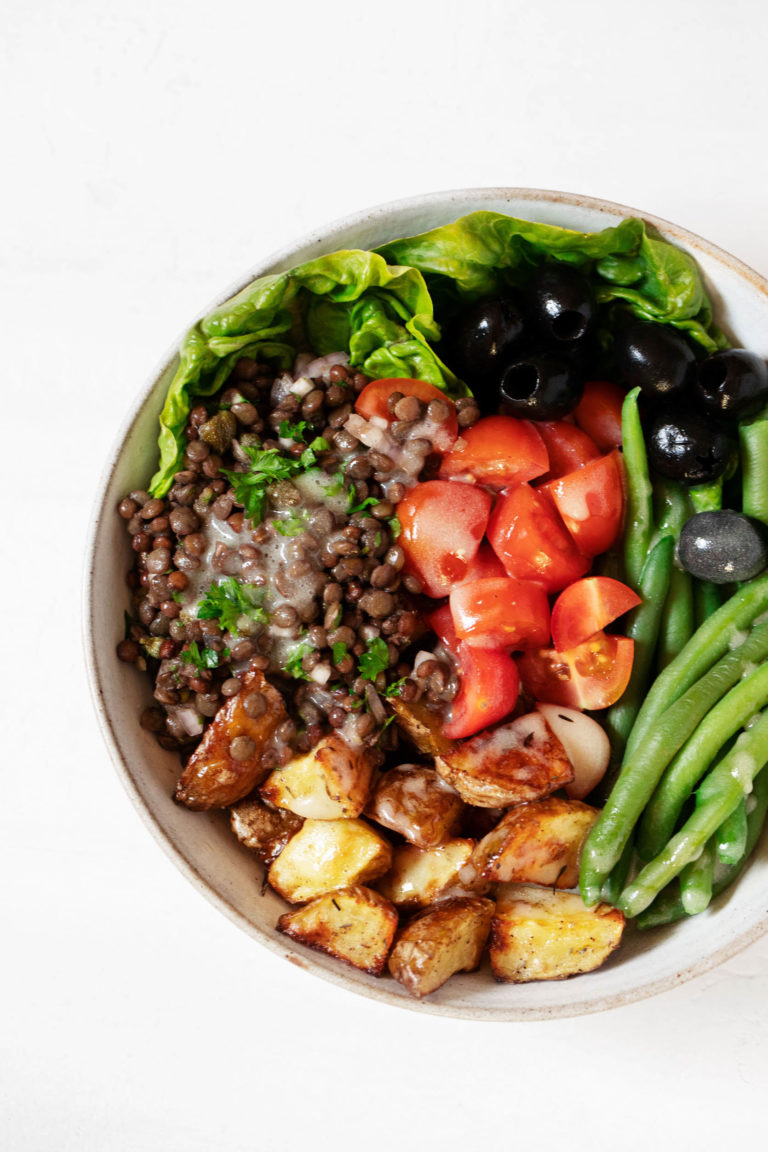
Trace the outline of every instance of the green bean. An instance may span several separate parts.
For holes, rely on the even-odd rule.
[[[649,475],[645,442],[638,409],[639,388],[635,388],[626,395],[622,409],[622,447],[626,478],[626,506],[624,540],[624,565],[628,580],[633,588],[637,588],[649,551],[653,528],[652,505],[652,487]]]
[[[722,604],[724,600],[724,594],[721,586],[703,581],[693,580],[695,617],[697,627],[704,623]]]
[[[628,757],[646,741],[649,732],[655,725],[661,713],[703,675],[727,650],[734,633],[751,626],[757,616],[768,607],[768,574],[754,579],[741,588],[700,626],[678,656],[657,678],[649,693],[633,727],[627,746]]]
[[[629,613],[624,631],[626,636],[634,641],[633,665],[629,683],[619,701],[606,712],[604,726],[608,734],[614,759],[620,757],[646,691],[663,610],[667,595],[673,562],[675,542],[673,536],[665,536],[654,545],[641,574],[638,590],[643,602]]]
[[[634,858],[634,842],[631,836],[627,841],[620,858],[603,883],[601,895],[601,900],[615,907],[620,895],[627,882]]]
[[[737,683],[705,717],[665,771],[644,812],[639,824],[636,844],[638,855],[645,860],[651,860],[659,854],[670,837],[685,803],[699,780],[728,740],[738,732],[760,710],[768,705],[768,664],[763,664]]]
[[[696,808],[679,832],[670,839],[662,853],[644,867],[620,895],[619,906],[628,917],[636,916],[648,906],[659,892],[692,860],[696,858],[708,840],[751,788],[754,778],[768,761],[768,711],[763,711],[752,726],[740,735],[731,751],[722,758],[703,781],[698,791]]]
[[[691,637],[695,628],[694,618],[693,582],[689,573],[673,565],[670,577],[670,584],[661,619],[657,652],[657,667],[660,673],[677,656]]]
[[[747,814],[747,839],[743,856],[732,865],[717,867],[713,887],[713,899],[725,891],[740,875],[759,840],[764,826],[768,809],[768,769],[763,769],[756,778],[751,799],[753,803]],[[635,921],[640,929],[657,927],[683,919],[687,914],[682,904],[679,882],[676,878],[652,903]]]
[[[752,663],[768,658],[768,621],[756,626],[741,646],[730,651],[653,720],[642,743],[635,752],[626,754],[619,778],[606,801],[601,815],[588,836],[582,856],[580,883],[583,899],[589,905],[598,902],[604,880],[616,864],[633,829],[668,764],[710,710],[732,686],[738,682]],[[669,675],[685,654],[686,649],[657,679],[653,693],[660,682],[671,679]]]
[[[748,834],[747,802],[745,798],[723,822],[715,836],[717,858],[726,865],[731,865],[737,863],[745,853]]]
[[[742,512],[768,524],[768,419],[764,417],[739,425],[740,454],[742,473]]]
[[[724,479],[722,475],[715,480],[708,483],[690,487],[688,493],[694,512],[721,510],[722,506],[723,483]]]
[[[680,894],[683,907],[687,915],[697,915],[708,906],[712,899],[714,879],[716,854],[715,846],[712,840],[708,840],[697,858],[685,866],[680,873]]]

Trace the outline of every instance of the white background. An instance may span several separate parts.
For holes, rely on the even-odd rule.
[[[0,803],[0,1147],[11,1150],[184,1152],[309,1147],[318,1150],[517,1147],[622,1148],[736,1148],[761,1122],[768,1057],[768,939],[715,972],[654,999],[596,1016],[546,1023],[491,1025],[441,1019],[381,1007],[320,982],[262,949],[198,896],[156,846],[122,792],[92,715],[79,640],[79,596],[87,520],[112,439],[148,374],[172,340],[213,297],[258,259],[306,231],[366,205],[431,190],[492,184],[563,189],[613,199],[690,227],[768,274],[765,42],[768,20],[762,0],[650,0],[642,5],[565,0],[502,2],[261,3],[257,0],[140,0],[118,5],[105,0],[3,0],[0,51],[0,305],[2,352],[2,745]]]

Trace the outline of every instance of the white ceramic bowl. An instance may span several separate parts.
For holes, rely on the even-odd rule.
[[[602,1010],[655,994],[716,966],[768,930],[768,853],[765,842],[738,883],[705,913],[671,928],[646,933],[628,932],[620,950],[598,971],[565,981],[512,985],[495,984],[488,971],[455,977],[423,1003],[415,1002],[392,979],[375,979],[292,942],[275,931],[275,922],[286,906],[272,891],[261,892],[261,864],[231,834],[225,813],[191,813],[170,801],[179,766],[177,757],[160,749],[151,735],[140,728],[137,718],[150,699],[149,682],[115,657],[115,646],[122,636],[123,609],[130,606],[124,576],[131,564],[127,536],[114,508],[128,490],[145,485],[154,469],[157,417],[176,364],[175,352],[161,365],[137,400],[112,452],[94,514],[85,593],[86,650],[95,705],[116,767],[136,807],[164,848],[195,887],[263,945],[303,968],[353,992],[421,1012],[495,1021],[549,1018]],[[377,207],[330,225],[254,266],[251,276],[229,288],[203,315],[255,277],[288,268],[326,252],[348,247],[368,249],[401,236],[417,233],[481,208],[580,230],[598,230],[632,214],[642,216],[666,238],[693,254],[702,270],[720,322],[739,343],[768,358],[768,282],[739,261],[684,229],[616,204],[575,195],[535,190],[498,188],[438,193]]]

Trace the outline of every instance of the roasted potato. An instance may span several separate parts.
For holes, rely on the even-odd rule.
[[[598,811],[580,802],[550,797],[541,800],[516,806],[505,815],[500,822],[477,846],[471,859],[480,876],[490,881],[531,883],[566,889],[577,886],[581,853],[585,838],[598,816]]]
[[[398,922],[398,914],[392,904],[378,893],[366,887],[351,886],[318,897],[302,907],[281,916],[277,923],[278,930],[304,945],[335,957],[372,975],[380,975],[384,968]]]
[[[540,798],[550,794],[573,779],[573,770],[561,743],[554,734],[541,713],[533,711],[506,724],[485,730],[457,744],[454,749],[435,758],[437,772],[451,784],[467,803],[481,807],[503,807]]]
[[[471,863],[474,841],[463,839],[453,839],[435,848],[424,849],[408,844],[394,847],[391,869],[378,882],[377,889],[400,909],[413,910],[425,908],[440,898],[456,895],[470,895],[476,893],[477,877]]]
[[[498,981],[513,983],[564,978],[596,969],[620,943],[625,921],[623,913],[604,903],[588,910],[578,894],[527,885],[500,886],[491,929],[490,957],[493,974]]]
[[[494,909],[493,901],[480,897],[462,897],[447,900],[417,916],[399,933],[388,963],[389,970],[393,977],[401,983],[411,995],[419,999],[441,987],[454,974],[461,971],[473,971],[479,966],[488,936]]]
[[[365,807],[371,788],[371,779],[375,763],[373,750],[365,747],[352,748],[338,733],[334,732],[321,740],[313,750],[271,773],[260,789],[262,797],[278,807],[287,809],[299,816],[312,819],[335,819],[359,816]]]
[[[393,862],[391,845],[365,822],[355,819],[335,820],[306,820],[299,831],[292,837],[269,869],[268,878],[270,885],[290,903],[304,903],[328,892],[373,880],[387,872]]]
[[[457,828],[464,806],[460,796],[430,767],[404,764],[383,773],[377,783],[365,813],[378,823],[401,834],[405,839],[421,848],[434,847],[444,842]]]
[[[434,756],[448,754],[457,747],[456,743],[443,735],[441,717],[429,709],[424,701],[405,702],[395,695],[389,702],[394,711],[396,724],[418,751],[427,756]]]
[[[174,799],[192,809],[199,810],[229,806],[244,797],[267,776],[269,768],[262,765],[262,757],[276,729],[287,717],[282,697],[266,680],[261,671],[253,670],[243,676],[241,690],[220,708],[188,762],[177,783]],[[246,700],[258,693],[266,700],[266,709],[255,718],[248,714]]]
[[[255,851],[263,863],[268,866],[275,860],[290,839],[300,828],[303,822],[301,818],[286,810],[269,807],[256,797],[249,797],[232,807],[230,811],[230,819],[232,830],[241,842]]]

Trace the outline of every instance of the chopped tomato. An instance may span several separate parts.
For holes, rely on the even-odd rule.
[[[419,579],[425,594],[437,598],[446,596],[456,584],[465,578],[468,566],[476,554],[485,531],[491,506],[491,497],[485,490],[474,486],[437,480],[416,484],[397,505],[397,515],[401,525],[401,534],[398,541],[405,553],[405,570]]]
[[[440,452],[448,452],[456,440],[458,433],[458,422],[454,403],[446,394],[428,382],[409,378],[385,378],[371,381],[359,395],[355,403],[355,410],[367,420],[378,419],[389,423],[395,418],[388,408],[387,403],[393,393],[398,392],[405,396],[413,396],[427,405],[434,400],[441,400],[448,408],[447,418],[438,424],[431,420],[428,430],[435,449]]]
[[[469,562],[465,576],[460,583],[465,583],[480,580],[507,576],[504,567],[485,539],[481,544],[474,558]]]
[[[443,644],[456,657],[461,686],[453,702],[451,719],[443,726],[444,734],[452,740],[470,736],[504,718],[516,705],[519,688],[519,676],[516,664],[506,651],[471,647],[457,637],[448,605],[444,605],[427,618],[427,622]]]
[[[523,653],[518,659],[520,677],[527,691],[539,702],[559,704],[565,707],[590,710],[607,708],[618,700],[626,689],[632,670],[634,642],[626,637],[598,632],[584,643],[568,650],[559,652],[554,649],[540,649]]]
[[[485,417],[463,432],[450,452],[442,458],[439,476],[444,479],[459,479],[482,484],[499,490],[514,484],[531,480],[546,473],[549,466],[547,450],[537,428],[530,421],[509,416],[498,415]]]
[[[580,551],[591,557],[601,554],[613,544],[621,529],[624,507],[623,472],[619,451],[614,452],[587,463],[575,471],[541,486],[537,491],[552,501]]]
[[[559,651],[575,648],[627,612],[641,603],[641,599],[631,588],[619,581],[609,577],[595,576],[579,580],[569,586],[559,595],[552,609],[551,626],[553,646]]]
[[[550,614],[548,598],[541,585],[504,576],[500,578],[480,579],[454,589],[450,595],[450,608],[457,636],[473,647],[518,649],[546,646],[550,637]]]
[[[600,450],[607,452],[622,445],[621,414],[625,393],[620,387],[613,383],[605,381],[591,381],[586,383],[583,396],[573,413],[577,424],[594,442]]]
[[[550,501],[526,484],[522,484],[499,497],[488,525],[488,540],[510,577],[540,583],[546,592],[557,592],[585,574],[590,566],[590,558],[580,552]]]
[[[549,468],[544,479],[549,480],[557,478],[577,469],[589,461],[598,457],[601,453],[589,436],[574,424],[563,421],[536,422],[536,427],[546,447],[549,458]]]

